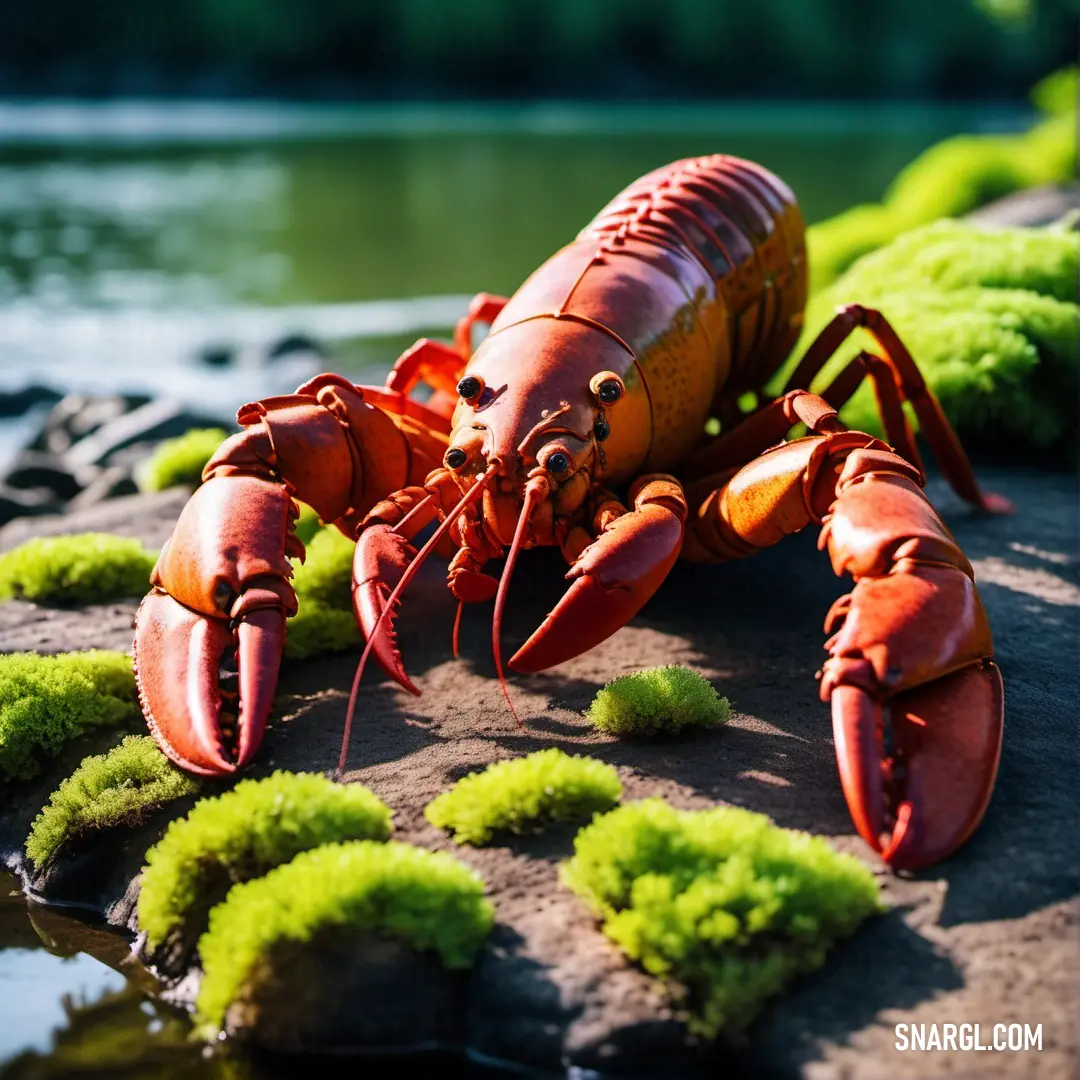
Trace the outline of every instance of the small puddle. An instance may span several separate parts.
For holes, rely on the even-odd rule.
[[[191,1038],[192,1027],[185,1013],[151,997],[152,978],[132,959],[128,943],[121,937],[25,899],[14,876],[0,872],[0,1080],[138,1080],[167,1077],[171,1080],[275,1080],[317,1072],[320,1077],[369,1075],[489,1078],[539,1075],[449,1056],[413,1055],[391,1059],[312,1057],[304,1059],[251,1055],[235,1047],[209,1048]]]

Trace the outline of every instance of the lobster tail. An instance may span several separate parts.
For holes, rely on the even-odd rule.
[[[606,206],[580,235],[579,239],[641,238],[689,253],[710,273],[728,316],[731,368],[723,393],[728,398],[761,385],[784,362],[801,333],[807,286],[804,220],[791,191],[781,180],[759,165],[726,154],[675,162],[638,180]]]

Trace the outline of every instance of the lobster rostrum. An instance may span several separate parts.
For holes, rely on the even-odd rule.
[[[635,182],[507,300],[481,293],[456,328],[454,346],[421,340],[400,358],[383,387],[359,387],[333,374],[320,376],[291,395],[248,405],[237,416],[243,430],[222,444],[161,555],[136,623],[135,660],[144,713],[165,753],[187,770],[215,776],[243,767],[258,750],[274,694],[288,616],[296,612],[289,557],[304,557],[292,528],[296,496],[357,541],[353,567],[354,609],[371,653],[398,684],[417,694],[396,647],[393,620],[402,592],[431,550],[449,555],[449,589],[460,604],[495,600],[493,635],[497,671],[506,693],[499,639],[507,590],[521,549],[557,544],[570,566],[570,586],[543,623],[508,661],[517,672],[537,672],[578,656],[627,624],[660,586],[678,557],[714,562],[744,557],[814,524],[835,571],[855,581],[826,617],[828,658],[819,674],[821,698],[830,703],[842,785],[858,832],[894,868],[925,866],[954,852],[977,826],[990,799],[1002,741],[1003,693],[988,623],[968,562],[923,491],[924,471],[902,404],[909,401],[943,473],[960,495],[982,510],[1007,510],[1007,503],[980,491],[963,450],[905,346],[881,313],[852,304],[841,309],[804,355],[782,395],[769,399],[762,390],[800,336],[807,289],[803,221],[789,188],[758,164],[718,155],[674,163]],[[844,427],[836,413],[866,378],[872,379],[888,443]],[[858,328],[874,339],[820,395],[807,388],[837,347]],[[419,553],[411,541],[434,521],[438,527]],[[506,555],[501,580],[484,572],[490,560]],[[477,323],[491,328],[475,352],[470,342]],[[720,435],[705,435],[709,418],[720,419]],[[422,382],[430,392],[424,403],[412,395]],[[800,423],[809,433],[785,442]]]

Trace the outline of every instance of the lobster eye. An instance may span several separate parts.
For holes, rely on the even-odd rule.
[[[446,465],[450,468],[456,470],[462,468],[467,462],[468,456],[465,450],[459,447],[451,447],[446,453],[444,459]]]
[[[484,389],[484,382],[480,377],[473,375],[467,375],[460,380],[456,388],[458,393],[462,399],[468,402],[478,398]]]
[[[590,381],[590,389],[602,405],[612,405],[622,398],[625,389],[621,378],[613,372],[606,371],[598,374]]]
[[[594,434],[597,441],[602,442],[606,440],[610,434],[610,427],[606,419],[601,416],[597,421],[594,428]]]
[[[565,473],[570,467],[571,462],[568,455],[560,451],[556,451],[547,458],[546,466],[550,472],[557,474]]]

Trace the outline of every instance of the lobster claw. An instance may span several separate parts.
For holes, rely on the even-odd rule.
[[[883,745],[883,705],[858,686],[837,686],[832,695],[834,736],[842,785],[854,823],[861,836],[895,869],[918,869],[945,858],[961,846],[982,820],[993,789],[1002,742],[1003,690],[999,669],[986,660],[889,699],[892,746],[886,754]]]
[[[546,619],[509,661],[510,668],[527,674],[541,671],[578,656],[610,637],[636,615],[666,578],[681,551],[687,510],[681,487],[674,480],[651,479],[637,491],[634,510],[614,519],[591,545],[585,549],[566,577],[573,583]]]
[[[137,614],[134,653],[141,705],[153,735],[165,753],[182,768],[199,775],[218,776],[234,772],[251,761],[262,741],[276,686],[278,668],[284,641],[284,614],[280,609],[263,608],[252,611],[231,630],[229,620],[209,618],[185,607],[162,589],[154,589],[144,599]],[[218,681],[223,658],[235,647],[239,682],[238,694],[222,691]],[[229,713],[238,695],[238,716]]]
[[[232,773],[252,760],[263,738],[274,695],[285,638],[285,618],[296,611],[295,596],[287,579],[291,571],[287,555],[303,557],[303,548],[290,529],[297,510],[282,484],[245,476],[212,477],[198,489],[186,507],[150,578],[154,587],[139,606],[133,650],[140,700],[149,728],[164,752],[182,768],[201,775],[218,776]],[[222,686],[222,671],[234,649],[238,680],[235,690]]]
[[[419,696],[421,692],[410,680],[397,647],[392,612],[382,617],[387,600],[410,564],[417,556],[417,550],[405,537],[386,524],[376,523],[365,528],[358,538],[353,558],[353,608],[358,623],[375,657],[387,675],[409,692]]]

